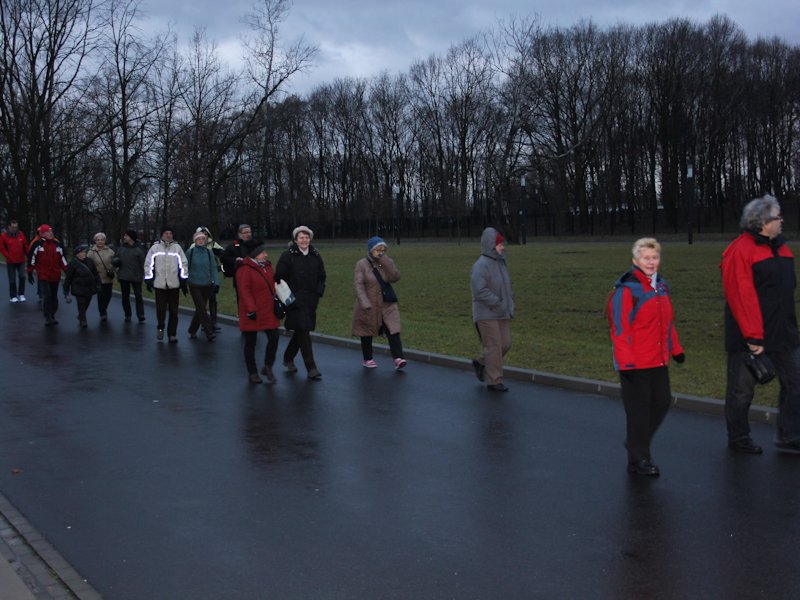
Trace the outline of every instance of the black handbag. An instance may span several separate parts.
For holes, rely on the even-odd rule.
[[[745,364],[756,380],[758,384],[766,384],[776,377],[776,371],[772,362],[765,353],[757,354],[749,353],[745,359]]]
[[[397,303],[398,299],[396,293],[390,283],[386,282],[382,277],[378,269],[374,267],[373,272],[381,288],[383,299],[385,303]]]
[[[274,314],[279,320],[284,318],[287,313],[286,305],[276,296],[273,296],[274,306]]]

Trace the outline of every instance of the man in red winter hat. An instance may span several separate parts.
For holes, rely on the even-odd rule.
[[[33,272],[35,271],[38,279],[38,290],[41,297],[46,327],[58,324],[55,315],[58,308],[58,290],[62,272],[66,271],[68,264],[63,247],[59,241],[55,239],[52,227],[43,223],[39,228],[40,238],[31,245],[28,258],[28,282],[34,284]]]

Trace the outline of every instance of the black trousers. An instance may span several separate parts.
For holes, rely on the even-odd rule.
[[[292,362],[300,350],[305,365],[308,370],[316,367],[311,340],[310,331],[295,330],[288,344],[284,353],[284,362]]]
[[[136,315],[139,320],[144,320],[145,316],[142,292],[142,282],[138,281],[130,281],[120,280],[120,284],[122,299],[122,304],[125,316],[129,319],[132,315],[130,299],[130,293],[133,289],[135,300]]]
[[[403,354],[402,345],[399,332],[387,336],[391,354],[393,358],[403,358]],[[373,336],[362,336],[360,339],[363,359],[366,361],[373,358]]]
[[[25,263],[7,263],[7,273],[8,277],[10,298],[16,297],[25,293],[26,273]]]
[[[89,306],[91,302],[92,298],[91,296],[75,296],[76,306],[77,304],[78,319],[81,324],[86,322],[86,313]]]
[[[113,283],[102,283],[98,292],[98,308],[100,316],[107,316],[107,308],[111,299],[113,291]]]
[[[58,294],[60,280],[54,282],[38,280],[38,293],[42,300],[42,308],[44,316],[48,320],[54,320],[59,305]]]
[[[179,299],[180,289],[176,288],[165,289],[155,288],[155,294],[157,317],[157,328],[164,330],[165,320],[169,311],[169,319],[167,325],[167,335],[173,337],[177,335]]]
[[[671,395],[668,368],[664,367],[620,371],[621,393],[627,419],[627,435],[626,444],[629,462],[637,462],[643,460],[651,460],[650,447],[653,436],[663,421],[670,407]]]
[[[244,357],[248,373],[253,374],[257,373],[257,367],[255,357],[255,349],[259,332],[255,331],[243,331],[243,335],[245,343],[244,348]],[[275,361],[279,340],[279,333],[277,329],[272,329],[268,330],[264,330],[268,340],[264,358],[264,365],[272,367]]]
[[[211,337],[215,336],[213,324],[206,308],[210,295],[214,291],[214,286],[210,286],[189,285],[189,291],[195,306],[195,311],[189,327],[188,332],[193,335],[197,333],[198,329],[202,326],[203,330],[207,337]]]

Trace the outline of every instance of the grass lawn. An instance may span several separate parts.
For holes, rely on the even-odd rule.
[[[632,239],[618,242],[570,241],[559,242],[531,240],[527,246],[509,246],[508,259],[515,295],[516,315],[512,325],[513,347],[506,359],[508,365],[594,379],[617,381],[612,365],[607,321],[604,312],[606,297],[617,277],[629,267]],[[460,243],[403,241],[399,247],[390,242],[389,253],[398,265],[403,278],[394,286],[400,299],[403,347],[469,358],[479,352],[479,344],[471,318],[469,271],[479,252],[479,241],[475,239]],[[724,305],[719,268],[720,256],[728,241],[700,241],[690,246],[685,241],[663,242],[661,274],[671,283],[678,330],[688,360],[682,365],[670,365],[673,391],[723,399],[725,368],[723,309]],[[350,338],[354,263],[366,253],[366,243],[330,242],[323,240],[316,245],[324,257],[327,273],[327,290],[318,310],[318,332]],[[220,313],[236,314],[230,278],[224,280],[220,301]],[[774,406],[778,385],[774,383],[759,389],[755,402]],[[276,244],[268,249],[274,265],[285,246]],[[181,298],[185,304],[191,304],[190,298]]]

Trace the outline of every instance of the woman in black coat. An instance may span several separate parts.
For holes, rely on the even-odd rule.
[[[96,294],[101,283],[100,278],[93,260],[87,259],[88,246],[80,245],[73,250],[73,258],[68,265],[62,291],[68,303],[70,294],[75,297],[77,306],[80,327],[87,328],[86,311],[91,302],[92,296]]]
[[[293,331],[293,335],[284,353],[283,362],[288,372],[296,372],[297,368],[293,363],[299,349],[310,379],[321,379],[321,375],[315,363],[310,333],[316,327],[316,311],[320,298],[324,295],[326,275],[323,260],[319,253],[310,243],[314,234],[307,226],[298,226],[293,232],[294,242],[281,256],[276,267],[275,281],[286,281],[295,296],[295,301],[287,307],[287,313],[284,325],[285,329]]]

